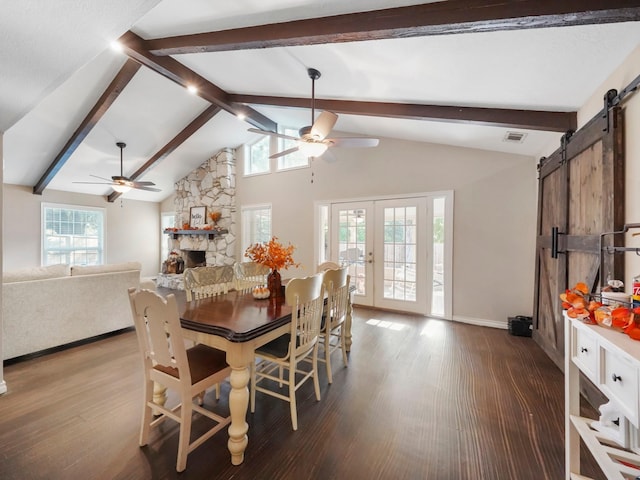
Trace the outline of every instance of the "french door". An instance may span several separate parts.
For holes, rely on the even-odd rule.
[[[437,200],[428,196],[417,197],[336,203],[331,205],[330,250],[330,259],[342,265],[348,265],[352,283],[356,288],[354,295],[355,304],[443,317],[451,315],[445,309],[443,300],[445,279],[450,282],[450,275],[444,275],[442,234],[434,235],[445,214],[434,214],[434,206],[438,205]]]

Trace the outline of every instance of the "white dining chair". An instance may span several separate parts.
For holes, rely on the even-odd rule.
[[[331,353],[340,348],[342,352],[343,361],[346,368],[348,361],[346,346],[346,330],[344,327],[347,315],[350,294],[349,290],[350,278],[348,274],[348,267],[335,269],[329,269],[324,271],[323,282],[327,298],[326,306],[324,312],[321,325],[320,344],[323,349],[323,355],[319,357],[319,361],[326,363],[326,368],[328,383],[332,383]]]
[[[285,302],[292,307],[290,332],[257,349],[255,355],[258,362],[254,361],[251,366],[251,391],[250,396],[251,412],[255,412],[255,402],[256,392],[264,393],[289,402],[293,431],[298,429],[297,418],[296,391],[308,378],[313,378],[316,400],[320,400],[317,362],[319,333],[324,301],[324,288],[322,282],[322,273],[310,277],[291,279],[285,287]],[[288,395],[283,394],[275,389],[284,385],[288,387]],[[301,361],[310,357],[310,363]],[[285,378],[283,370],[288,374]],[[271,384],[266,386],[267,380]]]
[[[169,418],[180,424],[176,469],[179,473],[185,470],[188,454],[230,423],[230,416],[224,417],[193,403],[193,399],[204,390],[221,382],[230,374],[231,370],[226,361],[225,352],[200,344],[186,350],[181,330],[178,308],[174,294],[169,294],[165,299],[158,294],[149,290],[137,290],[132,287],[129,291],[130,302],[143,365],[144,379],[144,394],[142,420],[139,441],[140,446],[147,445],[151,428],[159,425]],[[154,381],[177,392],[179,399],[178,405],[171,408],[153,402]],[[191,442],[191,424],[193,411],[205,416],[214,421],[215,425]],[[160,414],[154,419],[154,414]]]

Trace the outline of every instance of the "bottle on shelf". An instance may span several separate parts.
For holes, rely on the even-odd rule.
[[[635,308],[640,307],[640,275],[638,275],[633,278],[632,301],[632,307]]]

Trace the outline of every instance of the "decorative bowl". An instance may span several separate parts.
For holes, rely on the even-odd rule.
[[[269,289],[265,286],[257,286],[259,287],[255,287],[252,291],[252,296],[256,299],[265,299],[269,298],[270,294],[270,293]]]

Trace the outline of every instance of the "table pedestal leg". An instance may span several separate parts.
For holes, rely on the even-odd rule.
[[[231,454],[231,460],[233,465],[240,465],[244,459],[244,452],[248,443],[248,435],[247,437],[248,426],[246,419],[249,397],[249,392],[247,386],[250,379],[249,367],[245,366],[236,368],[232,366],[232,371],[230,377],[230,381],[231,389],[229,395],[229,404],[231,419],[231,424],[228,430],[229,435],[228,448]]]
[[[163,385],[154,381],[153,394],[153,402],[161,406],[165,405],[167,398],[166,392],[167,388]],[[154,408],[153,413],[154,416],[158,416],[162,413]]]

